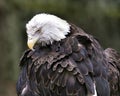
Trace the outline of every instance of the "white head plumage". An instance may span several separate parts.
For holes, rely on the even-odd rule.
[[[53,41],[60,41],[62,39],[66,38],[66,36],[70,31],[70,27],[69,23],[68,23],[64,20],[56,16],[50,14],[44,14],[46,13],[41,14],[38,14],[33,17],[26,25],[27,32],[28,38],[28,45],[31,50],[36,42],[39,43],[41,43],[42,47],[43,46],[47,44],[52,44]]]

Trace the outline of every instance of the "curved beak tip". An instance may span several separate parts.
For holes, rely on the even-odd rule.
[[[33,50],[34,44],[35,46],[36,41],[30,40],[28,40],[27,44],[29,48],[29,49]]]
[[[28,37],[27,46],[28,44],[29,49],[34,50],[33,48],[37,41],[38,41],[39,37],[31,38]]]

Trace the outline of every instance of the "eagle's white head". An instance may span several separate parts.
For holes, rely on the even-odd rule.
[[[62,39],[66,38],[66,36],[70,31],[70,27],[69,23],[68,23],[64,20],[56,16],[48,14],[44,14],[44,13],[42,14],[38,14],[33,17],[26,25],[27,32],[28,38],[28,47],[31,49],[33,49],[34,45],[37,43],[41,44],[41,46],[44,46],[48,44],[52,44],[53,41],[60,41]]]

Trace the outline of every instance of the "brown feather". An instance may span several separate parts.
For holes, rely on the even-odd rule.
[[[116,50],[111,48],[107,48],[104,52],[105,52],[106,57],[106,61],[107,59],[109,66],[108,64],[109,72],[109,79],[108,79],[110,84],[111,94],[111,96],[120,96],[120,55]]]
[[[53,44],[51,45],[41,47],[38,45],[35,46],[35,50],[33,52],[32,50],[25,52],[25,54],[22,59],[20,65],[22,69],[20,70],[23,71],[24,67],[28,70],[24,71],[28,73],[24,73],[30,78],[25,78],[24,82],[20,80],[23,76],[25,74],[21,74],[17,84],[17,89],[21,88],[21,90],[18,90],[18,94],[21,94],[22,90],[23,86],[28,83],[30,89],[28,92],[35,95],[24,95],[27,96],[86,96],[89,94],[87,93],[93,94],[95,93],[94,88],[94,84],[95,82],[97,87],[97,91],[99,91],[99,96],[110,96],[109,93],[109,88],[106,87],[106,91],[100,91],[99,90],[101,86],[97,86],[100,85],[96,83],[100,83],[104,85],[108,86],[108,78],[107,80],[108,74],[107,63],[104,55],[103,50],[98,42],[95,38],[90,35],[86,33],[81,29],[72,24],[71,25],[70,34],[68,34],[66,38],[58,42],[53,42]],[[101,80],[105,81],[103,84]]]

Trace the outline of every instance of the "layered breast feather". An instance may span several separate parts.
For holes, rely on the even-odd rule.
[[[87,96],[87,94],[92,94],[89,96],[96,94],[96,89],[98,95],[95,96],[110,96],[109,92],[108,75],[108,68],[107,70],[108,65],[105,59],[106,58],[104,54],[103,55],[103,50],[98,42],[95,38],[90,35],[85,33],[84,31],[72,24],[71,23],[71,27],[70,31],[71,31],[67,36],[67,38],[60,40],[62,41],[55,42],[54,41],[52,45],[47,45],[42,47],[36,46],[34,51],[30,50],[26,51],[21,59],[20,66],[22,70],[20,74],[19,79],[17,85],[18,94],[22,94],[22,96]]]

